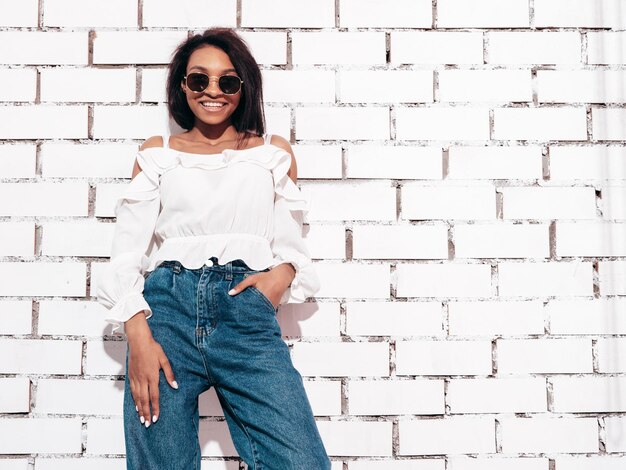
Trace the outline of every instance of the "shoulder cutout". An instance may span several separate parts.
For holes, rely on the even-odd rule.
[[[139,150],[143,150],[148,148],[161,147],[165,147],[166,142],[164,142],[164,136],[156,135],[158,136],[153,136],[146,139],[142,145],[141,145]]]
[[[276,146],[288,152],[291,156],[291,163],[288,175],[295,183],[297,180],[297,168],[295,156],[290,144],[288,140],[281,136],[276,134],[272,134],[269,140],[271,144]]]

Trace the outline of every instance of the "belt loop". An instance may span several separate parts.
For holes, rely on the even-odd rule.
[[[233,278],[233,272],[232,265],[232,261],[228,261],[225,266],[226,270],[226,280],[232,280]]]
[[[178,274],[181,272],[182,266],[180,262],[178,261],[177,260],[173,267],[173,272],[177,274]]]

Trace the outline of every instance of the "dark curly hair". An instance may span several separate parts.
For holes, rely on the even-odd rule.
[[[248,131],[260,136],[265,132],[265,119],[263,107],[262,84],[262,75],[257,63],[244,40],[232,28],[220,27],[215,27],[206,30],[201,34],[193,35],[180,44],[175,50],[168,68],[168,73],[166,86],[168,111],[177,124],[184,129],[189,130],[193,128],[195,121],[195,116],[189,107],[185,94],[180,85],[184,77],[189,58],[196,49],[209,45],[215,46],[223,50],[229,57],[238,75],[243,81],[240,101],[236,109],[230,117],[233,125],[239,133],[243,132],[245,137],[238,142],[238,148],[248,137]]]

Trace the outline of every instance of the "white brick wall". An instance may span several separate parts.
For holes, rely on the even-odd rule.
[[[0,269],[0,469],[125,468],[121,410],[125,344],[108,336],[102,307],[91,298],[113,237],[113,203],[128,181],[139,142],[168,128],[164,82],[172,50],[188,35],[212,26],[237,27],[262,69],[268,131],[291,138],[298,161],[299,185],[312,199],[306,238],[323,284],[315,302],[281,307],[278,317],[296,367],[300,371],[334,470],[619,470],[626,468],[626,105],[626,3],[622,0],[202,0],[44,0],[0,1]],[[203,469],[237,470],[241,468],[214,390],[200,400]]]

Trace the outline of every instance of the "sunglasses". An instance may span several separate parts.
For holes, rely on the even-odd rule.
[[[183,77],[183,78],[187,87],[192,91],[198,93],[203,91],[208,88],[210,82],[210,78],[207,74],[199,72],[193,72]],[[223,75],[218,78],[218,85],[221,91],[225,94],[237,94],[240,90],[243,82],[237,75]]]

